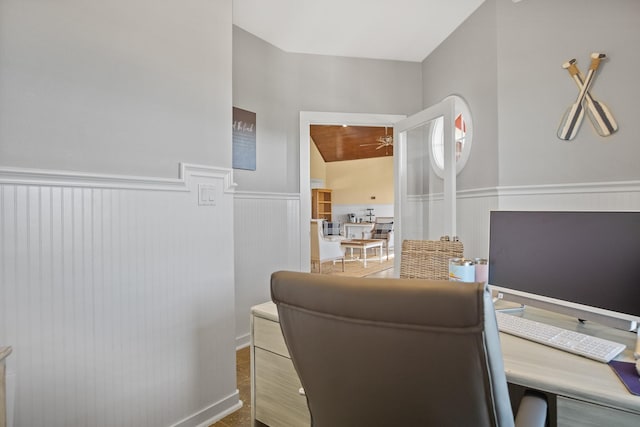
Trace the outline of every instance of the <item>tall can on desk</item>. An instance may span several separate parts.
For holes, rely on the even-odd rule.
[[[475,270],[475,282],[479,282],[486,283],[488,280],[488,263],[487,259],[481,258],[474,258]]]
[[[449,278],[451,281],[468,282],[475,282],[475,268],[474,261],[472,260],[461,258],[451,258],[449,261]]]

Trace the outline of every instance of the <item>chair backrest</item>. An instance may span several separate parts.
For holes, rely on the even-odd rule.
[[[320,219],[311,219],[311,260],[313,262],[321,262],[329,260],[344,259],[344,254],[345,250],[341,245],[340,240],[332,240],[339,236],[329,236],[329,238],[325,238],[323,231],[323,224],[324,220]]]
[[[339,236],[340,234],[341,227],[341,223],[336,221],[325,221],[323,224],[323,235],[326,236]]]
[[[509,399],[493,305],[488,291],[482,283],[455,283],[440,281],[325,276],[294,272],[275,272],[271,278],[271,295],[277,306],[282,331],[294,365],[305,391],[313,425],[317,427],[364,426],[513,426],[513,417]]]
[[[462,243],[458,241],[438,240],[439,241],[425,240],[404,240],[402,244],[400,267],[400,278],[430,279],[433,280],[449,280],[449,258],[462,258],[464,248]]]
[[[374,224],[373,228],[371,232],[373,239],[384,239],[389,240],[389,237],[393,231],[394,221],[394,217],[377,217]]]

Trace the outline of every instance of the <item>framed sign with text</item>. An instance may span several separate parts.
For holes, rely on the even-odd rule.
[[[232,156],[232,168],[256,171],[256,113],[245,110],[239,108],[233,107]]]

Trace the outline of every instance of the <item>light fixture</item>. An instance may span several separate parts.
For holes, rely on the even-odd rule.
[[[393,145],[393,135],[388,135],[387,132],[387,128],[385,125],[385,135],[378,137],[377,140],[381,145],[382,146],[386,146]]]

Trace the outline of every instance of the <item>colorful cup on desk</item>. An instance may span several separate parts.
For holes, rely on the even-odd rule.
[[[451,281],[468,282],[479,282],[486,283],[488,279],[488,264],[487,259],[481,258],[476,258],[472,260],[461,258],[451,258],[449,261],[449,278]]]
[[[481,258],[474,258],[475,272],[475,282],[487,283],[488,279],[488,263],[487,259]]]
[[[474,261],[472,260],[461,258],[451,258],[449,261],[449,278],[451,281],[466,282],[474,282],[475,278],[475,268]]]

